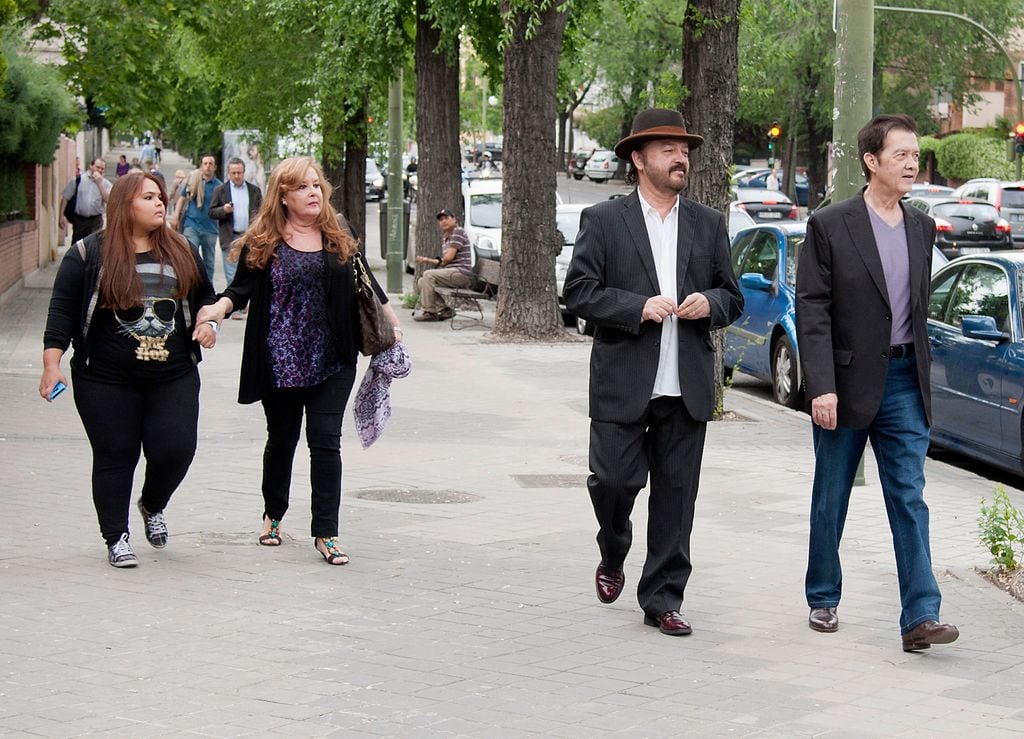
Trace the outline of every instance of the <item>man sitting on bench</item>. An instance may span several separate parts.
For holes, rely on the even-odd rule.
[[[430,265],[419,281],[420,300],[422,312],[412,318],[416,321],[442,321],[452,317],[455,313],[451,306],[446,305],[442,296],[437,293],[436,287],[467,288],[471,286],[472,276],[470,242],[465,230],[458,225],[455,217],[448,209],[442,209],[437,215],[438,224],[443,234],[441,257],[416,256],[416,261]]]

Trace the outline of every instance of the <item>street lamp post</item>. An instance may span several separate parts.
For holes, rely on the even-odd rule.
[[[964,15],[945,11],[929,9],[887,6],[875,5],[875,10],[913,13],[949,17],[964,21],[979,29],[1003,54],[1007,58],[1015,85],[1017,116],[1017,122],[1024,120],[1024,101],[1022,101],[1022,84],[1016,63],[1003,45],[992,32],[976,21]],[[1016,166],[1016,178],[1021,180],[1022,168],[1022,157],[1018,152],[1015,156]]]

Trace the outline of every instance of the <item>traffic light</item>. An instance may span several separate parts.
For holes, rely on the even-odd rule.
[[[1024,153],[1024,122],[1018,122],[1014,127],[1015,152],[1018,154]]]
[[[773,122],[768,130],[768,162],[769,166],[773,166],[775,157],[775,141],[781,136],[782,130],[780,124],[777,122]]]

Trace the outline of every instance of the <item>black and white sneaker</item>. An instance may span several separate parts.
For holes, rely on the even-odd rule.
[[[108,560],[111,565],[118,568],[136,567],[137,563],[137,559],[128,540],[128,534],[124,533],[116,542],[108,547]]]
[[[153,513],[148,513],[144,507],[141,498],[138,502],[138,508],[145,525],[145,534],[148,541],[154,548],[165,548],[168,538],[168,532],[165,519],[163,512]]]

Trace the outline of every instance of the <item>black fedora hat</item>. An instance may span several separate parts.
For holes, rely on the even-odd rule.
[[[655,139],[673,139],[686,141],[691,151],[703,144],[703,136],[687,133],[681,113],[675,110],[658,108],[642,110],[634,118],[630,135],[626,136],[615,145],[614,152],[620,158],[628,159],[632,151],[644,142]]]

